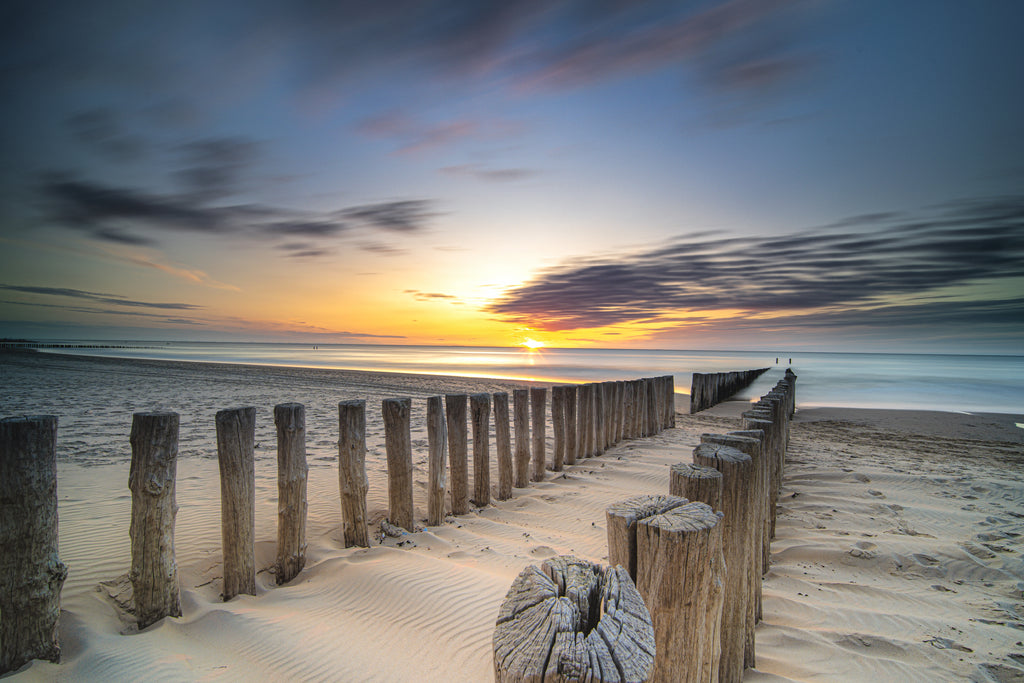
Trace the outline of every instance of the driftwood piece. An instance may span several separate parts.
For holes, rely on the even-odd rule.
[[[530,428],[529,389],[513,389],[514,435],[515,443],[514,450],[514,469],[515,477],[514,486],[520,488],[528,486],[530,475],[531,447]]]
[[[649,680],[655,659],[654,638],[650,615],[634,585],[622,567],[603,567],[569,556],[559,556],[546,561],[539,567],[532,565],[525,568],[513,582],[500,609],[492,641],[496,683],[543,682],[640,682]]]
[[[218,411],[215,417],[221,488],[221,517],[223,560],[223,599],[227,601],[241,593],[255,595],[255,482],[254,457],[255,435],[255,407],[244,407]]]
[[[467,395],[462,394],[445,395],[449,461],[451,481],[450,493],[452,515],[460,515],[469,513],[467,434]]]
[[[165,617],[181,615],[179,585],[174,550],[174,524],[178,507],[175,498],[179,424],[179,414],[171,412],[142,412],[134,414],[130,438],[132,453],[128,484],[132,494],[132,516],[129,530],[132,552],[132,565],[129,573],[138,628],[143,629]]]
[[[565,386],[564,395],[565,439],[565,464],[572,465],[576,463],[577,457],[577,435],[578,431],[577,422],[577,387],[573,385]]]
[[[637,566],[636,525],[641,520],[664,512],[689,502],[685,499],[677,496],[655,495],[640,495],[618,502],[606,507],[606,514],[608,545],[608,559],[611,566],[621,565],[626,569],[635,581]]]
[[[722,474],[716,469],[691,463],[677,463],[670,467],[669,493],[674,496],[678,496],[694,502],[703,502],[716,511],[721,510],[722,488]]]
[[[563,470],[566,457],[566,442],[565,433],[566,429],[565,412],[565,387],[555,385],[551,390],[551,416],[554,439],[554,444],[552,460],[552,471],[559,472]]]
[[[348,400],[339,402],[339,485],[342,521],[342,534],[344,547],[360,546],[369,547],[369,536],[366,499],[368,490],[368,481],[365,469],[366,441],[365,400]]]
[[[385,431],[385,446],[387,461],[390,522],[411,532],[415,531],[413,499],[413,474],[411,440],[411,398],[394,398],[382,400],[382,412]]]
[[[305,444],[305,410],[303,405],[298,403],[287,403],[274,406],[274,417],[277,434],[278,496],[277,558],[275,565],[275,578],[277,585],[289,582],[303,569],[306,560],[307,486],[308,469]]]
[[[639,521],[637,525],[638,565],[637,587],[652,616],[657,652],[652,680],[668,682],[696,682],[724,680],[719,677],[720,639],[719,627],[722,609],[723,571],[721,518],[704,503],[691,502]]]
[[[712,467],[722,473],[723,546],[725,555],[725,599],[722,613],[719,681],[738,681],[742,679],[748,641],[753,656],[753,620],[748,614],[752,615],[749,573],[757,570],[752,560],[754,529],[751,523],[751,511],[753,507],[753,465],[751,457],[733,447],[714,443],[703,443],[694,449],[693,460],[695,464]]]
[[[58,557],[58,515],[56,453],[57,416],[31,416],[0,419],[0,569],[0,674],[17,669],[35,658],[59,662],[60,652],[57,630],[60,610],[60,592],[68,570]]]
[[[532,450],[532,480],[538,482],[543,481],[545,476],[546,452],[546,417],[545,412],[547,391],[545,387],[530,387]]]
[[[427,521],[428,526],[437,526],[443,524],[445,512],[445,500],[447,485],[446,457],[447,453],[447,430],[442,396],[432,396],[427,399],[428,474]]]
[[[513,491],[514,473],[509,422],[509,397],[507,393],[500,392],[493,394],[493,409],[498,477],[497,500],[506,500],[511,498]]]
[[[490,463],[489,440],[490,404],[490,395],[485,393],[478,393],[470,396],[473,449],[474,477],[474,487],[473,504],[479,507],[490,505]]]

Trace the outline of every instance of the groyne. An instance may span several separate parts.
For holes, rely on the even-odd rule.
[[[711,407],[729,398],[747,387],[770,368],[761,368],[752,370],[715,373],[693,373],[692,378],[690,400],[690,414],[696,413]]]

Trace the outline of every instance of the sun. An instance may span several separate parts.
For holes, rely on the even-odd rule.
[[[520,345],[532,350],[543,348],[545,346],[544,342],[528,338],[527,337]]]

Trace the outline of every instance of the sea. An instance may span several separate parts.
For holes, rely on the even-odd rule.
[[[111,340],[102,342],[66,340],[66,345],[85,344],[93,348],[45,349],[51,353],[144,359],[404,373],[560,383],[578,383],[673,374],[677,392],[689,393],[692,374],[761,368],[770,369],[740,397],[757,397],[768,391],[789,367],[798,375],[798,403],[805,408],[823,406],[975,412],[1024,413],[1024,355],[915,354],[758,351],[528,348],[338,344],[192,342],[141,343]],[[103,345],[123,348],[94,348]]]

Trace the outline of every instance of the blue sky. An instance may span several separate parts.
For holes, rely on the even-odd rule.
[[[188,2],[6,3],[0,22],[0,90],[6,108],[0,138],[0,336],[356,341],[512,345],[530,337],[561,345],[752,348],[783,344],[800,348],[1020,352],[1024,329],[1024,68],[1020,2],[742,0],[685,2]]]

